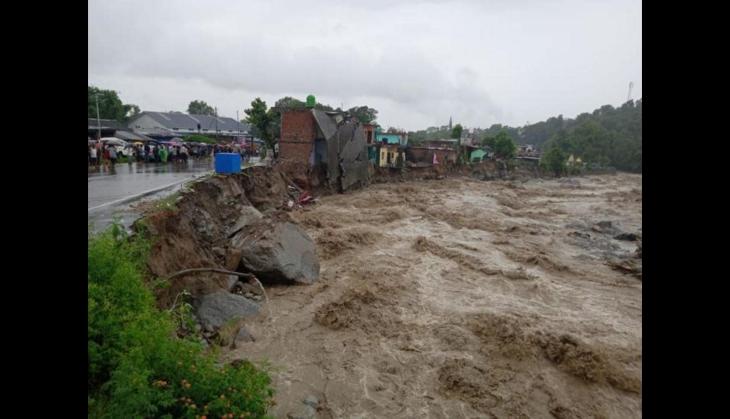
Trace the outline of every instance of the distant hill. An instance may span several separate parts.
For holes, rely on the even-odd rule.
[[[501,131],[505,131],[517,144],[532,144],[544,149],[554,146],[561,148],[564,152],[579,156],[586,162],[613,166],[620,170],[641,171],[642,140],[642,100],[629,101],[617,108],[607,104],[589,113],[582,113],[574,119],[566,119],[561,115],[539,122],[519,127],[512,127],[499,124],[495,124],[486,129],[476,129],[477,134],[482,140],[488,137],[493,137]],[[409,132],[409,141],[418,142],[424,140],[450,137],[450,131],[421,131]]]

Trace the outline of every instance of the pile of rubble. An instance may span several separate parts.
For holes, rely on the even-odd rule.
[[[176,200],[174,207],[149,213],[135,223],[132,229],[148,234],[153,243],[147,265],[152,277],[169,278],[167,286],[156,289],[158,304],[163,308],[170,308],[182,293],[190,296],[201,334],[209,340],[220,337],[222,329],[232,324],[237,325],[233,341],[252,338],[241,327],[240,321],[259,314],[264,292],[258,281],[264,284],[310,284],[318,280],[320,267],[314,241],[297,225],[289,221],[285,210],[315,202],[309,193],[294,185],[282,174],[272,168],[255,167],[238,174],[210,177],[195,183]]]

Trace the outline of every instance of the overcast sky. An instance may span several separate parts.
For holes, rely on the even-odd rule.
[[[487,127],[494,123],[521,125],[561,114],[569,118],[607,104],[617,106],[626,101],[629,81],[634,81],[633,99],[642,97],[642,5],[640,0],[392,0],[223,1],[213,0],[89,0],[88,45],[89,84],[118,91],[123,101],[154,111],[185,111],[191,100],[200,99],[218,108],[220,115],[234,117],[259,96],[271,105],[280,97],[291,96],[304,100],[307,94],[314,94],[319,102],[347,108],[364,103],[379,110],[379,124],[414,130],[448,123],[449,117],[468,127]]]

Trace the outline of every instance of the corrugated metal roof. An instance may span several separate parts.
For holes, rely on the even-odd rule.
[[[143,111],[139,116],[146,115],[152,118],[165,128],[189,131],[197,131],[199,122],[201,130],[217,131],[226,132],[247,132],[251,130],[249,124],[237,122],[235,119],[226,117],[217,117],[206,115],[188,114],[180,112],[161,112]]]
[[[102,129],[116,129],[123,128],[122,124],[115,120],[105,119],[88,118],[88,129],[97,129],[100,123]]]
[[[143,139],[140,136],[128,131],[117,130],[115,133],[115,137],[125,140],[130,141],[139,141]]]
[[[312,113],[321,131],[324,136],[325,140],[329,140],[336,133],[337,129],[337,125],[333,118],[329,115],[323,111],[316,109],[312,109]]]

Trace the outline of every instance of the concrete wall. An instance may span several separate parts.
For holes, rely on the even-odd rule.
[[[387,167],[393,165],[397,163],[398,155],[399,154],[397,146],[380,146],[380,152],[379,167]],[[403,159],[405,159],[405,154],[401,152]],[[388,155],[390,155],[390,165],[388,162]]]
[[[374,126],[370,124],[362,124],[362,126],[366,140],[367,145],[368,144],[373,144],[375,141],[375,135]]]
[[[431,164],[433,161],[433,155],[436,154],[439,164],[450,163],[455,163],[457,159],[457,155],[455,150],[445,149],[437,149],[425,147],[409,147],[406,156],[408,161],[415,162],[427,163]]]
[[[288,111],[282,114],[281,129],[281,134],[279,144],[279,154],[280,158],[289,160],[309,165],[314,145],[314,141],[317,136],[317,130],[314,118],[309,110],[298,110],[294,111]]]

